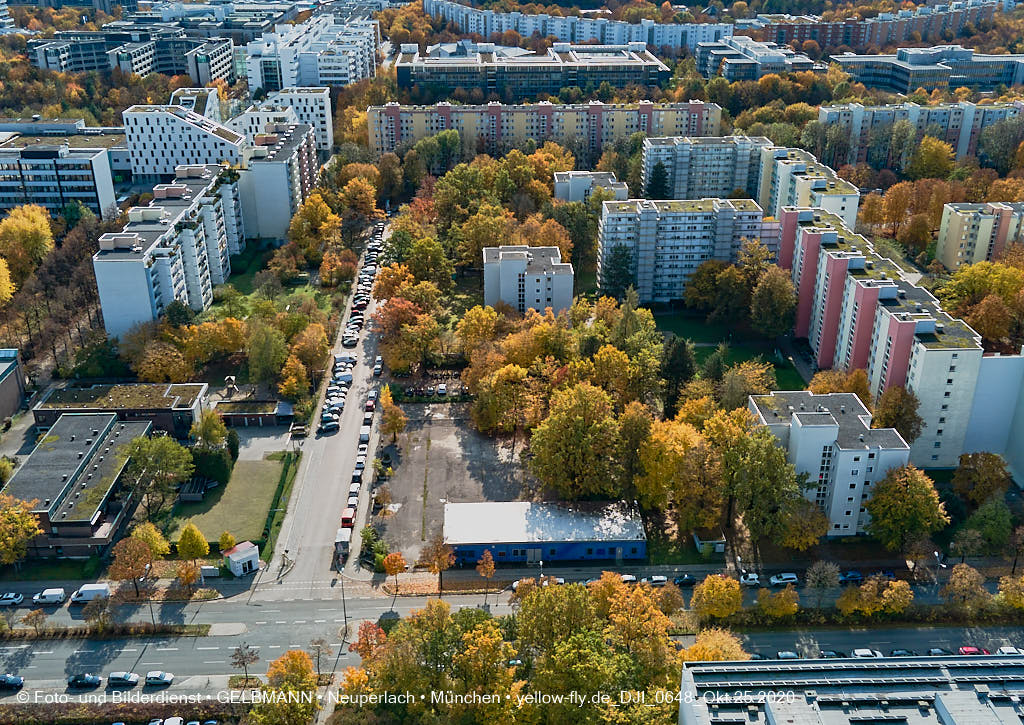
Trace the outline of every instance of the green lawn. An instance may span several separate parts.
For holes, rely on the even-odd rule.
[[[660,313],[655,315],[655,319],[658,329],[664,332],[671,332],[679,336],[690,340],[695,343],[716,343],[738,337],[743,334],[723,326],[709,325],[702,316],[696,316],[689,313],[682,312],[678,313]]]
[[[172,512],[173,521],[169,539],[176,540],[181,529],[189,522],[194,523],[209,541],[217,541],[223,531],[230,531],[238,541],[262,539],[266,521],[281,474],[283,464],[281,460],[265,460],[259,461],[237,461],[228,484],[214,489],[203,502],[178,503]]]
[[[239,292],[247,295],[253,292],[253,280],[256,274],[265,267],[273,252],[269,249],[263,249],[258,243],[251,243],[242,253],[231,258],[232,275],[229,281]]]
[[[481,274],[472,272],[464,275],[460,274],[456,275],[455,286],[449,294],[447,301],[452,314],[460,319],[465,311],[477,305],[483,305],[483,291]]]
[[[698,552],[691,538],[687,537],[683,542],[667,537],[660,533],[652,531],[649,526],[647,546],[648,563],[652,565],[675,564],[706,564],[724,561],[724,554],[713,554],[709,556],[704,556]]]

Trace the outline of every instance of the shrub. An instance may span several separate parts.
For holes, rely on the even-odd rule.
[[[233,462],[229,450],[225,448],[212,450],[195,448],[192,452],[196,475],[204,476],[225,485],[230,478]]]
[[[232,461],[237,461],[239,453],[240,443],[238,432],[232,427],[228,432],[226,440],[226,444]]]

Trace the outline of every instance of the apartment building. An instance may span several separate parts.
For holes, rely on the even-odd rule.
[[[49,143],[0,147],[0,212],[25,204],[38,204],[55,216],[68,204],[79,202],[103,219],[116,214],[116,203],[108,150],[104,146],[82,148],[72,147],[58,139],[45,139]]]
[[[576,171],[554,172],[554,198],[564,201],[575,202],[582,202],[588,200],[595,189],[599,189],[612,194],[615,200],[628,200],[629,193],[626,183],[618,181],[614,173],[609,172]]]
[[[269,104],[291,108],[296,113],[299,123],[311,125],[314,129],[317,149],[324,160],[333,152],[334,139],[332,106],[329,87],[319,86],[317,87],[288,87],[269,95],[266,100]]]
[[[313,16],[304,23],[276,25],[273,32],[266,33],[246,46],[246,65],[249,87],[253,91],[260,89],[271,92],[293,87],[314,87],[349,84],[375,75],[380,41],[379,26],[376,20],[350,20],[328,13]]]
[[[964,101],[956,103],[923,106],[910,102],[878,106],[866,106],[854,103],[820,107],[818,121],[828,125],[838,125],[846,132],[850,140],[849,153],[843,163],[855,164],[868,161],[869,151],[877,138],[888,136],[897,121],[906,120],[915,128],[917,142],[925,135],[930,135],[951,144],[958,162],[976,155],[979,136],[984,129],[1000,121],[1020,115],[1024,105],[1019,102],[980,105]]]
[[[631,270],[641,302],[669,302],[683,299],[687,281],[700,264],[711,259],[735,261],[744,240],[760,239],[773,254],[778,252],[781,230],[777,222],[764,218],[763,210],[751,199],[701,199],[660,201],[637,199],[604,202],[599,226],[598,243],[598,282],[604,286],[609,262],[615,248],[624,247],[631,252]]]
[[[218,165],[178,166],[172,183],[155,185],[149,206],[131,208],[127,214],[127,223],[120,232],[103,234],[99,241],[99,251],[92,257],[106,333],[118,338],[138,324],[161,319],[167,305],[177,298],[197,312],[207,308],[213,300],[213,285],[226,282],[231,273],[229,255],[242,250],[244,235],[237,172]]]
[[[218,164],[224,162],[237,167],[243,166],[248,153],[249,143],[245,136],[193,111],[177,106],[137,105],[127,109],[122,113],[133,176],[139,178],[156,178],[173,176],[178,166]]]
[[[804,495],[825,513],[829,520],[828,537],[851,536],[864,532],[870,518],[864,506],[873,493],[873,487],[885,477],[888,470],[908,464],[910,447],[894,428],[871,428],[871,414],[857,395],[852,393],[815,394],[808,391],[786,391],[748,397],[748,408],[759,425],[767,427],[787,453],[787,459],[799,473],[807,473],[811,486]]]
[[[246,231],[250,237],[276,240],[285,238],[292,217],[315,187],[319,174],[314,128],[306,124],[278,124],[270,123],[265,125],[262,132],[253,136],[253,147],[240,183],[243,216],[246,224]]]
[[[998,87],[1018,85],[1024,82],[1024,55],[1014,54],[995,55],[981,54],[958,45],[941,45],[925,48],[899,48],[895,54],[865,55],[846,53],[832,56],[832,61],[838,63],[841,69],[852,76],[853,81],[863,83],[867,86],[897,93],[912,93],[920,88],[926,91],[941,90],[953,90],[963,87],[982,92],[994,92]]]
[[[395,62],[398,86],[402,88],[427,87],[449,90],[455,88],[478,89],[489,95],[496,94],[504,100],[520,100],[539,95],[556,95],[566,87],[596,88],[605,82],[618,88],[634,85],[649,87],[660,86],[668,81],[670,74],[668,67],[649,51],[644,42],[632,42],[621,45],[576,45],[560,42],[555,44],[545,53],[532,53],[510,56],[498,52],[492,43],[478,43],[476,52],[461,57],[433,57],[422,55],[416,44],[403,44]]]
[[[493,307],[500,303],[508,305],[523,315],[530,309],[543,313],[549,307],[556,315],[571,308],[573,300],[574,274],[572,265],[561,260],[560,250],[556,247],[531,247],[519,245],[505,245],[498,247],[483,248],[484,285],[484,304]]]
[[[170,96],[169,105],[174,106],[179,106],[205,117],[217,123],[223,123],[221,100],[217,87],[201,88],[182,88],[174,90]]]
[[[801,44],[809,39],[817,42],[823,49],[843,47],[858,51],[874,48],[882,48],[908,41],[932,41],[960,34],[969,23],[975,25],[992,20],[1001,3],[984,0],[968,0],[936,5],[922,5],[914,10],[903,9],[896,12],[884,12],[867,19],[850,18],[836,21],[825,21],[819,16],[775,14],[762,14],[751,20],[737,21],[736,32],[748,32],[762,39],[782,45]]]
[[[707,78],[721,76],[730,81],[755,80],[770,74],[781,74],[804,71],[825,72],[825,66],[812,60],[805,54],[796,52],[790,47],[769,42],[760,42],[746,36],[730,36],[717,41],[699,43],[696,48],[697,71]]]
[[[925,430],[911,445],[910,462],[922,467],[955,467],[962,452],[989,451],[1004,455],[1016,472],[1024,469],[1024,411],[1016,403],[1024,398],[1024,356],[985,354],[980,336],[964,322],[949,315],[928,291],[904,280],[897,265],[877,254],[867,240],[851,232],[841,218],[819,209],[784,208],[780,218],[782,231],[778,263],[791,271],[797,294],[795,337],[807,338],[818,369],[866,370],[873,396],[893,386],[903,386],[916,394]]]
[[[1024,243],[1024,203],[1002,202],[986,203],[953,203],[945,205],[937,241],[936,258],[951,271],[963,265],[994,259],[1010,245]]]
[[[659,23],[649,19],[642,20],[638,23],[629,23],[608,18],[570,15],[558,16],[512,12],[505,13],[477,8],[450,0],[423,0],[424,13],[455,23],[463,32],[479,35],[486,39],[493,34],[512,30],[527,38],[535,35],[557,38],[561,42],[580,43],[594,42],[607,45],[641,42],[656,48],[693,51],[700,42],[716,41],[732,35],[733,26],[725,23],[693,23],[685,24]]]
[[[372,106],[367,109],[370,146],[379,154],[391,152],[444,130],[455,129],[466,143],[474,143],[488,153],[500,153],[530,141],[540,144],[550,139],[596,159],[604,147],[638,132],[656,136],[715,136],[721,132],[721,108],[717,104],[700,101],[664,104],[642,101],[636,103],[610,104],[594,101],[583,104],[555,104],[544,101],[534,104],[516,105],[493,102],[483,105],[454,105],[445,101],[432,106],[405,106],[392,102],[382,106]]]
[[[0,34],[8,34],[16,29],[16,25],[9,11],[7,0],[0,0]]]
[[[816,160],[813,155],[800,149],[776,147],[765,137],[727,136],[723,137],[648,137],[644,141],[642,180],[646,189],[654,168],[660,162],[666,169],[670,194],[677,199],[727,198],[741,194],[756,200],[767,215],[777,217],[784,206],[812,206],[824,208],[841,216],[851,227],[855,224],[860,192],[853,185],[838,177],[832,169]]]

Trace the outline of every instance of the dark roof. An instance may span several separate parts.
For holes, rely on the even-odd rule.
[[[148,434],[151,428],[150,422],[118,422],[115,413],[63,414],[40,440],[32,452],[3,489],[3,493],[24,501],[36,501],[35,511],[48,514],[52,523],[89,520],[103,503],[127,462],[124,448],[134,438]]]
[[[856,394],[844,393],[814,394],[808,391],[776,391],[768,395],[757,395],[750,398],[767,425],[789,425],[794,417],[803,425],[838,425],[837,442],[840,448],[846,450],[873,447],[892,449],[908,448],[907,444],[894,428],[873,428],[869,427],[870,413]]]

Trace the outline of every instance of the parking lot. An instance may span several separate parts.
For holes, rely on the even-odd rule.
[[[402,406],[409,420],[406,430],[399,438],[399,446],[381,448],[391,454],[394,472],[388,484],[392,497],[389,516],[377,519],[390,551],[400,551],[410,564],[418,560],[423,545],[442,531],[444,502],[505,501],[518,499],[523,474],[518,463],[509,463],[509,443],[485,437],[472,429],[466,404],[433,404],[411,403]]]

